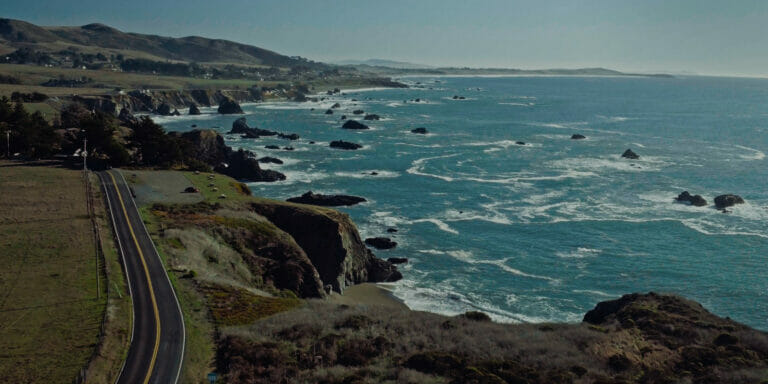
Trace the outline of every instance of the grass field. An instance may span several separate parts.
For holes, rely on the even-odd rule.
[[[87,211],[82,172],[46,166],[24,166],[19,163],[0,162],[0,283],[0,377],[7,382],[30,383],[71,383],[88,361],[99,340],[99,332],[105,309],[106,299],[103,270],[97,260],[91,225]],[[97,299],[97,277],[100,281],[101,292]]]

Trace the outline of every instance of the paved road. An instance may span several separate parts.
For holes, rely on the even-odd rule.
[[[172,384],[177,382],[182,362],[185,338],[185,330],[179,305],[165,270],[152,241],[144,226],[130,191],[125,180],[118,170],[99,172],[106,196],[122,255],[128,279],[133,305],[134,318],[130,348],[117,382],[121,384]]]

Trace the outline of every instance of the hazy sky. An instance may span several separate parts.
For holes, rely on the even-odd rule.
[[[42,25],[80,25],[93,22],[101,22],[125,31],[175,36],[196,35],[227,39],[256,45],[290,55],[298,55],[321,61],[380,58],[436,65],[521,68],[586,67],[599,66],[629,71],[688,71],[707,74],[757,75],[768,76],[768,0],[723,0],[547,1],[488,0],[484,1],[433,0],[324,1],[320,0],[275,1],[219,0],[186,0],[182,2],[165,0],[73,1],[3,0],[0,6],[0,17],[16,18]]]

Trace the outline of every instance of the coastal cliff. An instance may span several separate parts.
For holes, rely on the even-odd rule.
[[[331,286],[334,291],[342,293],[347,286],[367,282],[398,281],[402,276],[391,263],[377,258],[363,243],[357,230],[347,214],[333,210],[297,204],[262,199],[251,204],[251,209],[267,218],[278,227],[291,235],[304,250],[317,268],[323,283]]]

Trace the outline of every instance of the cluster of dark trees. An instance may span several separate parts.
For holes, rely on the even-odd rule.
[[[29,113],[21,103],[13,104],[6,96],[0,99],[0,133],[2,137],[0,145],[0,156],[4,157],[9,153],[13,156],[28,159],[44,159],[59,155],[72,156],[87,141],[89,164],[96,166],[121,166],[129,164],[156,167],[172,167],[183,164],[186,168],[207,171],[210,167],[196,159],[190,142],[180,137],[167,134],[163,128],[148,117],[139,118],[128,124],[131,132],[125,138],[117,134],[120,129],[120,121],[111,114],[98,111],[92,112],[76,102],[67,106],[61,111],[60,118],[52,124],[46,121],[39,112]],[[6,138],[6,132],[10,132],[10,149]]]
[[[127,72],[150,73],[164,75],[190,77],[202,76],[206,70],[196,63],[185,64],[187,63],[177,63],[156,61],[145,59],[125,59],[120,64],[122,70]]]

